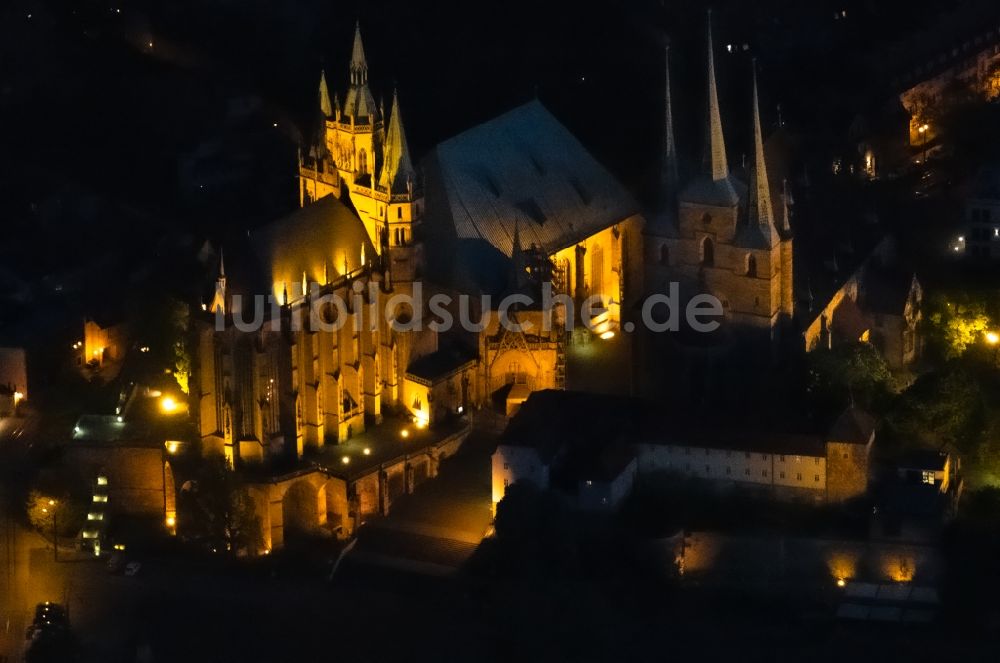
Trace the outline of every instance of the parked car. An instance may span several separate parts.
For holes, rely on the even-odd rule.
[[[69,631],[69,623],[68,612],[64,606],[47,601],[36,606],[34,621],[28,628],[26,632],[26,640],[34,641],[47,636],[61,635]]]

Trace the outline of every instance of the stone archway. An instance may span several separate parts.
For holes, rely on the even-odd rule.
[[[308,535],[316,531],[325,522],[326,510],[326,501],[325,492],[322,488],[318,489],[307,480],[303,479],[295,482],[287,490],[282,499],[282,519],[285,542],[298,536]]]
[[[326,525],[340,538],[350,536],[353,532],[353,524],[349,521],[350,509],[346,482],[342,479],[331,477],[325,484],[322,489],[325,494]]]

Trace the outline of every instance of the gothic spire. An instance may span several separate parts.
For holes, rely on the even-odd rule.
[[[372,94],[368,87],[368,67],[361,38],[360,25],[356,24],[350,67],[350,85],[345,98],[343,108],[343,115],[363,124],[371,122],[378,109]]]
[[[209,310],[213,313],[220,312],[224,314],[226,313],[227,288],[224,261],[224,250],[220,247],[219,272],[217,276],[213,298]]]
[[[394,91],[391,114],[385,141],[382,171],[379,180],[379,186],[393,193],[405,193],[410,191],[412,186],[415,182],[415,173],[409,153],[398,101],[398,94]]]
[[[358,20],[356,24],[350,67],[352,85],[363,85],[367,84],[367,73],[368,69],[360,31],[360,24]]]
[[[325,71],[321,69],[321,75],[319,83],[319,98],[321,111],[324,117],[328,118],[334,116],[333,106],[330,99],[329,91],[325,75]]]
[[[679,183],[678,160],[673,126],[669,60],[669,42],[665,48],[665,78],[664,135],[664,149],[661,178],[662,201],[667,211],[676,206]]]
[[[756,67],[754,63],[753,78],[753,129],[754,151],[749,181],[748,222],[750,226],[758,225],[770,247],[778,241],[765,158],[759,110],[759,102]]]
[[[511,262],[511,272],[509,279],[508,288],[510,292],[519,292],[524,288],[528,281],[527,272],[528,264],[526,256],[521,243],[519,232],[519,223],[515,218],[514,233],[512,241]]]
[[[707,104],[708,116],[706,126],[706,136],[705,149],[703,157],[703,172],[715,181],[726,179],[729,174],[718,98],[714,60],[711,18],[711,9],[708,13],[707,42]]]

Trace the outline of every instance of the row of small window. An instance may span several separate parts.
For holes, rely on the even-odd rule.
[[[777,457],[779,462],[786,462],[786,455],[778,455]],[[691,447],[684,447],[684,455],[691,455]],[[792,457],[796,463],[802,461],[802,456],[796,455]],[[814,464],[819,465],[822,459],[818,457],[814,457]],[[727,458],[732,457],[732,450],[726,450],[725,455]],[[751,459],[752,453],[750,452],[744,452],[746,459]],[[704,451],[706,456],[711,455],[711,449],[706,448]],[[768,458],[768,454],[761,454],[761,459],[766,461]],[[668,453],[673,452],[673,447],[668,447]]]
[[[730,467],[725,467],[725,476],[731,476],[732,472]],[[786,473],[783,471],[778,473],[778,479],[786,479]],[[803,473],[796,473],[796,481],[803,481]],[[768,478],[768,470],[762,470],[760,475],[764,478]],[[711,466],[705,465],[705,471],[706,475],[711,473]],[[744,471],[745,476],[751,476],[751,470],[747,467]],[[817,473],[814,477],[814,482],[820,482],[820,475]],[[690,465],[686,465],[684,470],[690,472],[691,470]]]

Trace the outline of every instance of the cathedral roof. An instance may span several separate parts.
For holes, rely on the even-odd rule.
[[[374,258],[376,253],[364,224],[356,214],[332,194],[304,207],[281,219],[249,233],[250,247],[269,284],[285,283],[293,299],[299,293],[304,274],[308,282],[326,283],[348,272],[354,272],[362,267],[362,263]]]
[[[428,208],[428,223],[450,226],[459,239],[487,241],[507,257],[512,254],[515,225],[525,246],[535,244],[550,252],[565,248],[636,213],[638,206],[622,186],[539,101],[535,100],[458,135],[438,145],[431,153],[424,171],[426,186],[440,189],[445,200],[441,208]]]

